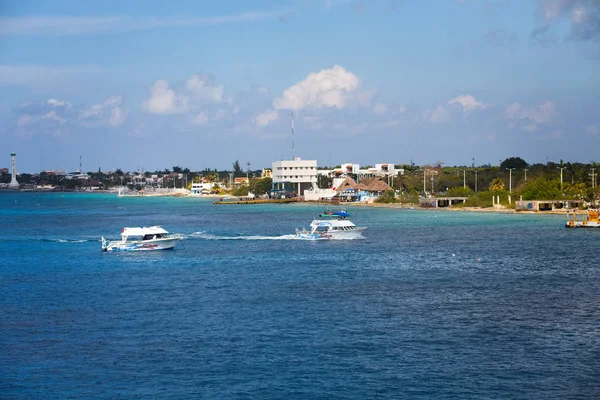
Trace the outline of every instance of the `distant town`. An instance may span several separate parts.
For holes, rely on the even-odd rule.
[[[19,174],[16,165],[16,153],[11,153],[11,168],[0,168],[0,189],[8,190],[47,191],[115,192],[124,195],[155,195],[230,196],[274,198],[296,198],[307,201],[372,202],[469,206],[476,207],[498,207],[519,208],[515,201],[541,200],[549,202],[544,207],[576,207],[596,206],[600,197],[597,181],[597,164],[553,162],[530,164],[518,157],[506,158],[499,166],[481,165],[457,166],[446,166],[441,162],[431,165],[416,165],[412,163],[381,163],[365,166],[353,163],[330,166],[318,166],[317,160],[296,159],[276,161],[268,168],[249,170],[249,164],[245,171],[239,161],[234,161],[230,170],[205,169],[200,171],[178,166],[155,171],[133,172],[120,170],[91,172],[50,170],[34,174]],[[446,198],[446,202],[430,203],[431,198]]]

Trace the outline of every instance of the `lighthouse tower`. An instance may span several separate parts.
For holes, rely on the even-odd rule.
[[[16,168],[16,153],[12,152],[14,153],[11,153],[11,162],[12,170],[11,177],[11,181],[9,184],[9,188],[19,188],[19,184],[16,178],[17,173]]]

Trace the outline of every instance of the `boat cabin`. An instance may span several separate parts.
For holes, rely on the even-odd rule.
[[[143,241],[154,240],[168,237],[168,232],[159,226],[153,226],[151,227],[132,227],[124,228],[121,234],[123,242],[132,241]]]

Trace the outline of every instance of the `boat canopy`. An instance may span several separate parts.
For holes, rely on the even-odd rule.
[[[142,236],[150,234],[150,235],[165,234],[169,234],[166,230],[159,226],[153,226],[151,227],[127,227],[123,228],[121,235],[124,237],[131,236]]]

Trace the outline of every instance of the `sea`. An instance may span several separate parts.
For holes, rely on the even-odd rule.
[[[0,192],[0,399],[600,399],[600,229],[565,229],[565,216],[355,207],[348,208],[356,225],[367,227],[362,240],[296,241],[295,228],[307,227],[324,206],[300,204],[214,205],[212,199],[165,197],[121,197],[111,194]],[[123,227],[159,225],[185,237],[173,250],[141,252],[101,252],[101,237],[117,240]]]

